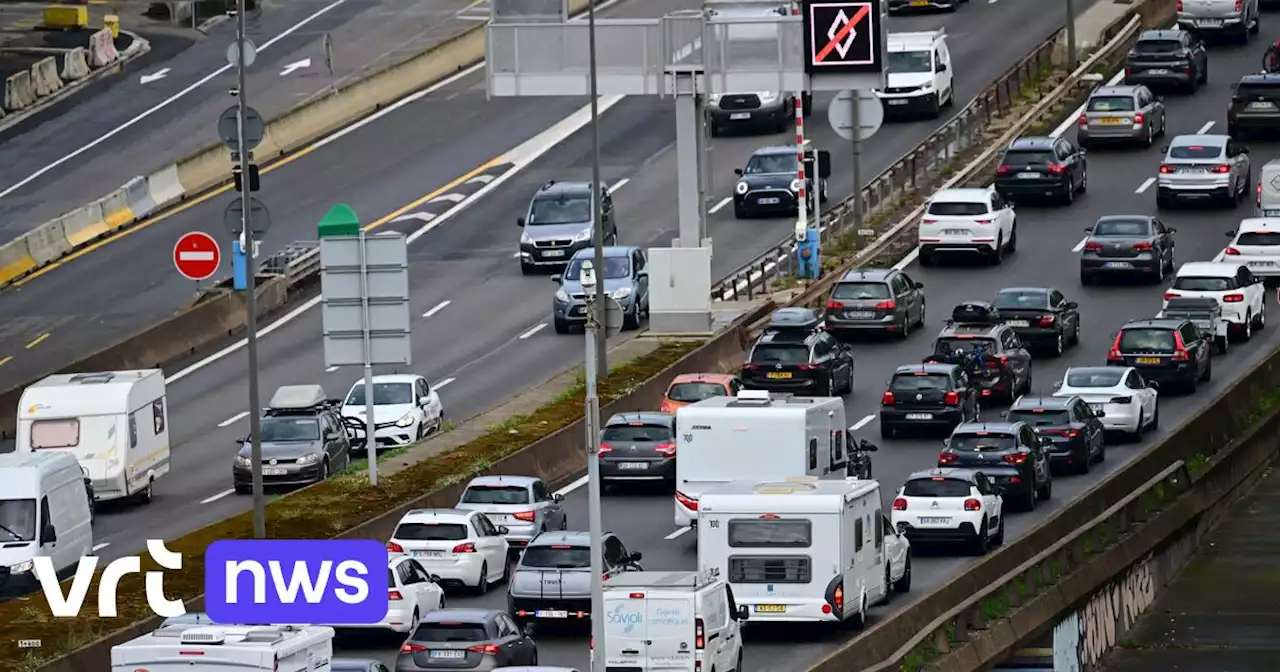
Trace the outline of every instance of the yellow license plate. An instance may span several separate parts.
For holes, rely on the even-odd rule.
[[[756,605],[755,610],[758,613],[785,613],[786,609],[786,605],[774,604],[762,604]]]
[[[767,374],[767,378],[774,379],[788,379],[792,378],[792,372],[771,372]]]
[[[1163,361],[1159,358],[1153,357],[1140,357],[1136,359],[1136,364],[1159,364]]]
[[[1122,118],[1103,118],[1098,121],[1104,125],[1118,125],[1126,123],[1126,120]]]
[[[929,0],[911,0],[910,6],[915,7],[928,7],[930,3]]]

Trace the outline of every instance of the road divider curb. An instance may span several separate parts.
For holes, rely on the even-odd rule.
[[[90,67],[101,68],[117,61],[120,57],[114,43],[114,37],[111,30],[104,28],[90,35],[88,50]]]
[[[37,99],[31,81],[31,71],[21,71],[6,78],[3,105],[4,109],[10,112],[20,111],[34,104]]]
[[[103,221],[109,233],[134,221],[135,215],[129,206],[127,185],[104,197],[100,202],[103,214]]]
[[[123,54],[115,49],[111,31],[105,29],[90,35],[90,47],[102,41],[104,34],[111,60],[96,60],[92,58],[92,52],[84,47],[77,47],[63,51],[64,63],[60,72],[54,55],[37,60],[28,70],[13,74],[6,79],[4,97],[0,107],[0,119],[4,120],[0,127],[9,127],[42,110],[53,101],[77,91],[83,83],[107,76],[119,71],[118,67],[108,69],[108,65],[118,65],[148,53],[151,49],[148,41],[133,33],[127,33],[133,41]],[[98,71],[92,72],[90,60]]]
[[[70,82],[87,77],[90,73],[90,68],[88,63],[87,50],[83,47],[76,47],[65,53],[63,66],[59,76],[65,81]]]
[[[147,188],[154,208],[146,213],[147,214],[166,207],[183,199],[185,190],[179,178],[178,170],[176,165],[170,165],[151,175],[146,178]]]
[[[105,223],[101,202],[95,202],[65,215],[54,222],[60,222],[71,247],[74,248],[92,241],[107,233],[108,229]]]
[[[63,88],[63,83],[59,75],[56,59],[50,56],[39,60],[30,69],[36,96],[41,98],[49,96]]]
[[[37,263],[28,251],[26,242],[22,237],[0,247],[0,282],[6,282],[12,279],[23,275],[37,267]]]
[[[129,223],[136,217],[142,217],[155,210],[155,204],[152,199],[147,177],[136,177],[124,185],[122,190],[125,194],[125,199],[130,216]]]
[[[71,248],[70,242],[68,241],[61,221],[54,221],[51,225],[37,228],[21,236],[19,240],[25,245],[29,254],[36,264],[45,264],[57,259],[67,253]]]

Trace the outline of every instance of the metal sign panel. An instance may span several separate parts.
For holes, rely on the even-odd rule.
[[[810,75],[825,73],[881,73],[883,48],[880,22],[880,0],[806,0],[803,10],[806,60],[804,66]]]
[[[412,363],[407,249],[405,236],[397,232],[359,237],[327,237],[320,240],[323,336],[326,366],[363,365],[366,361],[366,334],[371,364],[408,365]],[[365,257],[362,274],[361,253],[362,239]],[[366,325],[366,300],[368,321]]]

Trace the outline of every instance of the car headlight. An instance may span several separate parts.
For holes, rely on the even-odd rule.
[[[631,295],[632,289],[628,287],[623,287],[611,293],[612,298],[619,301],[625,299]]]
[[[802,184],[801,180],[797,178],[792,181],[789,186],[791,191],[797,193],[801,190]]]
[[[296,464],[303,466],[314,464],[320,461],[320,453],[312,453],[303,456],[297,459]]]
[[[737,183],[735,189],[736,193],[740,195],[745,195],[749,189],[748,185],[745,181],[741,181]]]
[[[768,105],[774,103],[778,99],[778,95],[773,92],[759,92],[757,95],[762,105]]]
[[[522,232],[520,238],[520,243],[530,245],[534,244],[534,240],[529,236],[527,232]]]
[[[19,574],[32,571],[33,567],[33,561],[28,560],[10,566],[9,569],[11,574]]]
[[[577,234],[573,237],[574,242],[581,242],[590,241],[593,235],[593,231],[592,228],[587,228]]]
[[[932,81],[922,84],[919,88],[923,91],[931,91],[934,87],[934,83]]]
[[[555,299],[560,302],[568,302],[569,298],[568,294],[562,289],[560,289],[555,292]]]
[[[718,104],[722,97],[722,94],[710,94],[707,98],[707,103],[711,105],[718,105]]]
[[[241,467],[249,467],[252,465],[251,458],[237,455],[235,459],[235,465]]]
[[[412,413],[406,413],[405,415],[396,421],[395,425],[400,428],[409,427],[415,423],[416,419]]]

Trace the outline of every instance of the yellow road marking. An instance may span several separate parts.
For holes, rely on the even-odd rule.
[[[6,364],[11,361],[12,361],[13,357],[11,356],[6,356],[2,358],[0,358],[0,366],[2,366]]]
[[[50,333],[46,332],[29,342],[25,347],[26,349],[30,349],[38,345],[45,340],[50,337]]]
[[[453,189],[459,185],[473,178],[486,170],[502,163],[500,156],[491,160],[430,193],[425,195],[366,226],[366,231],[376,228],[388,222]]]

